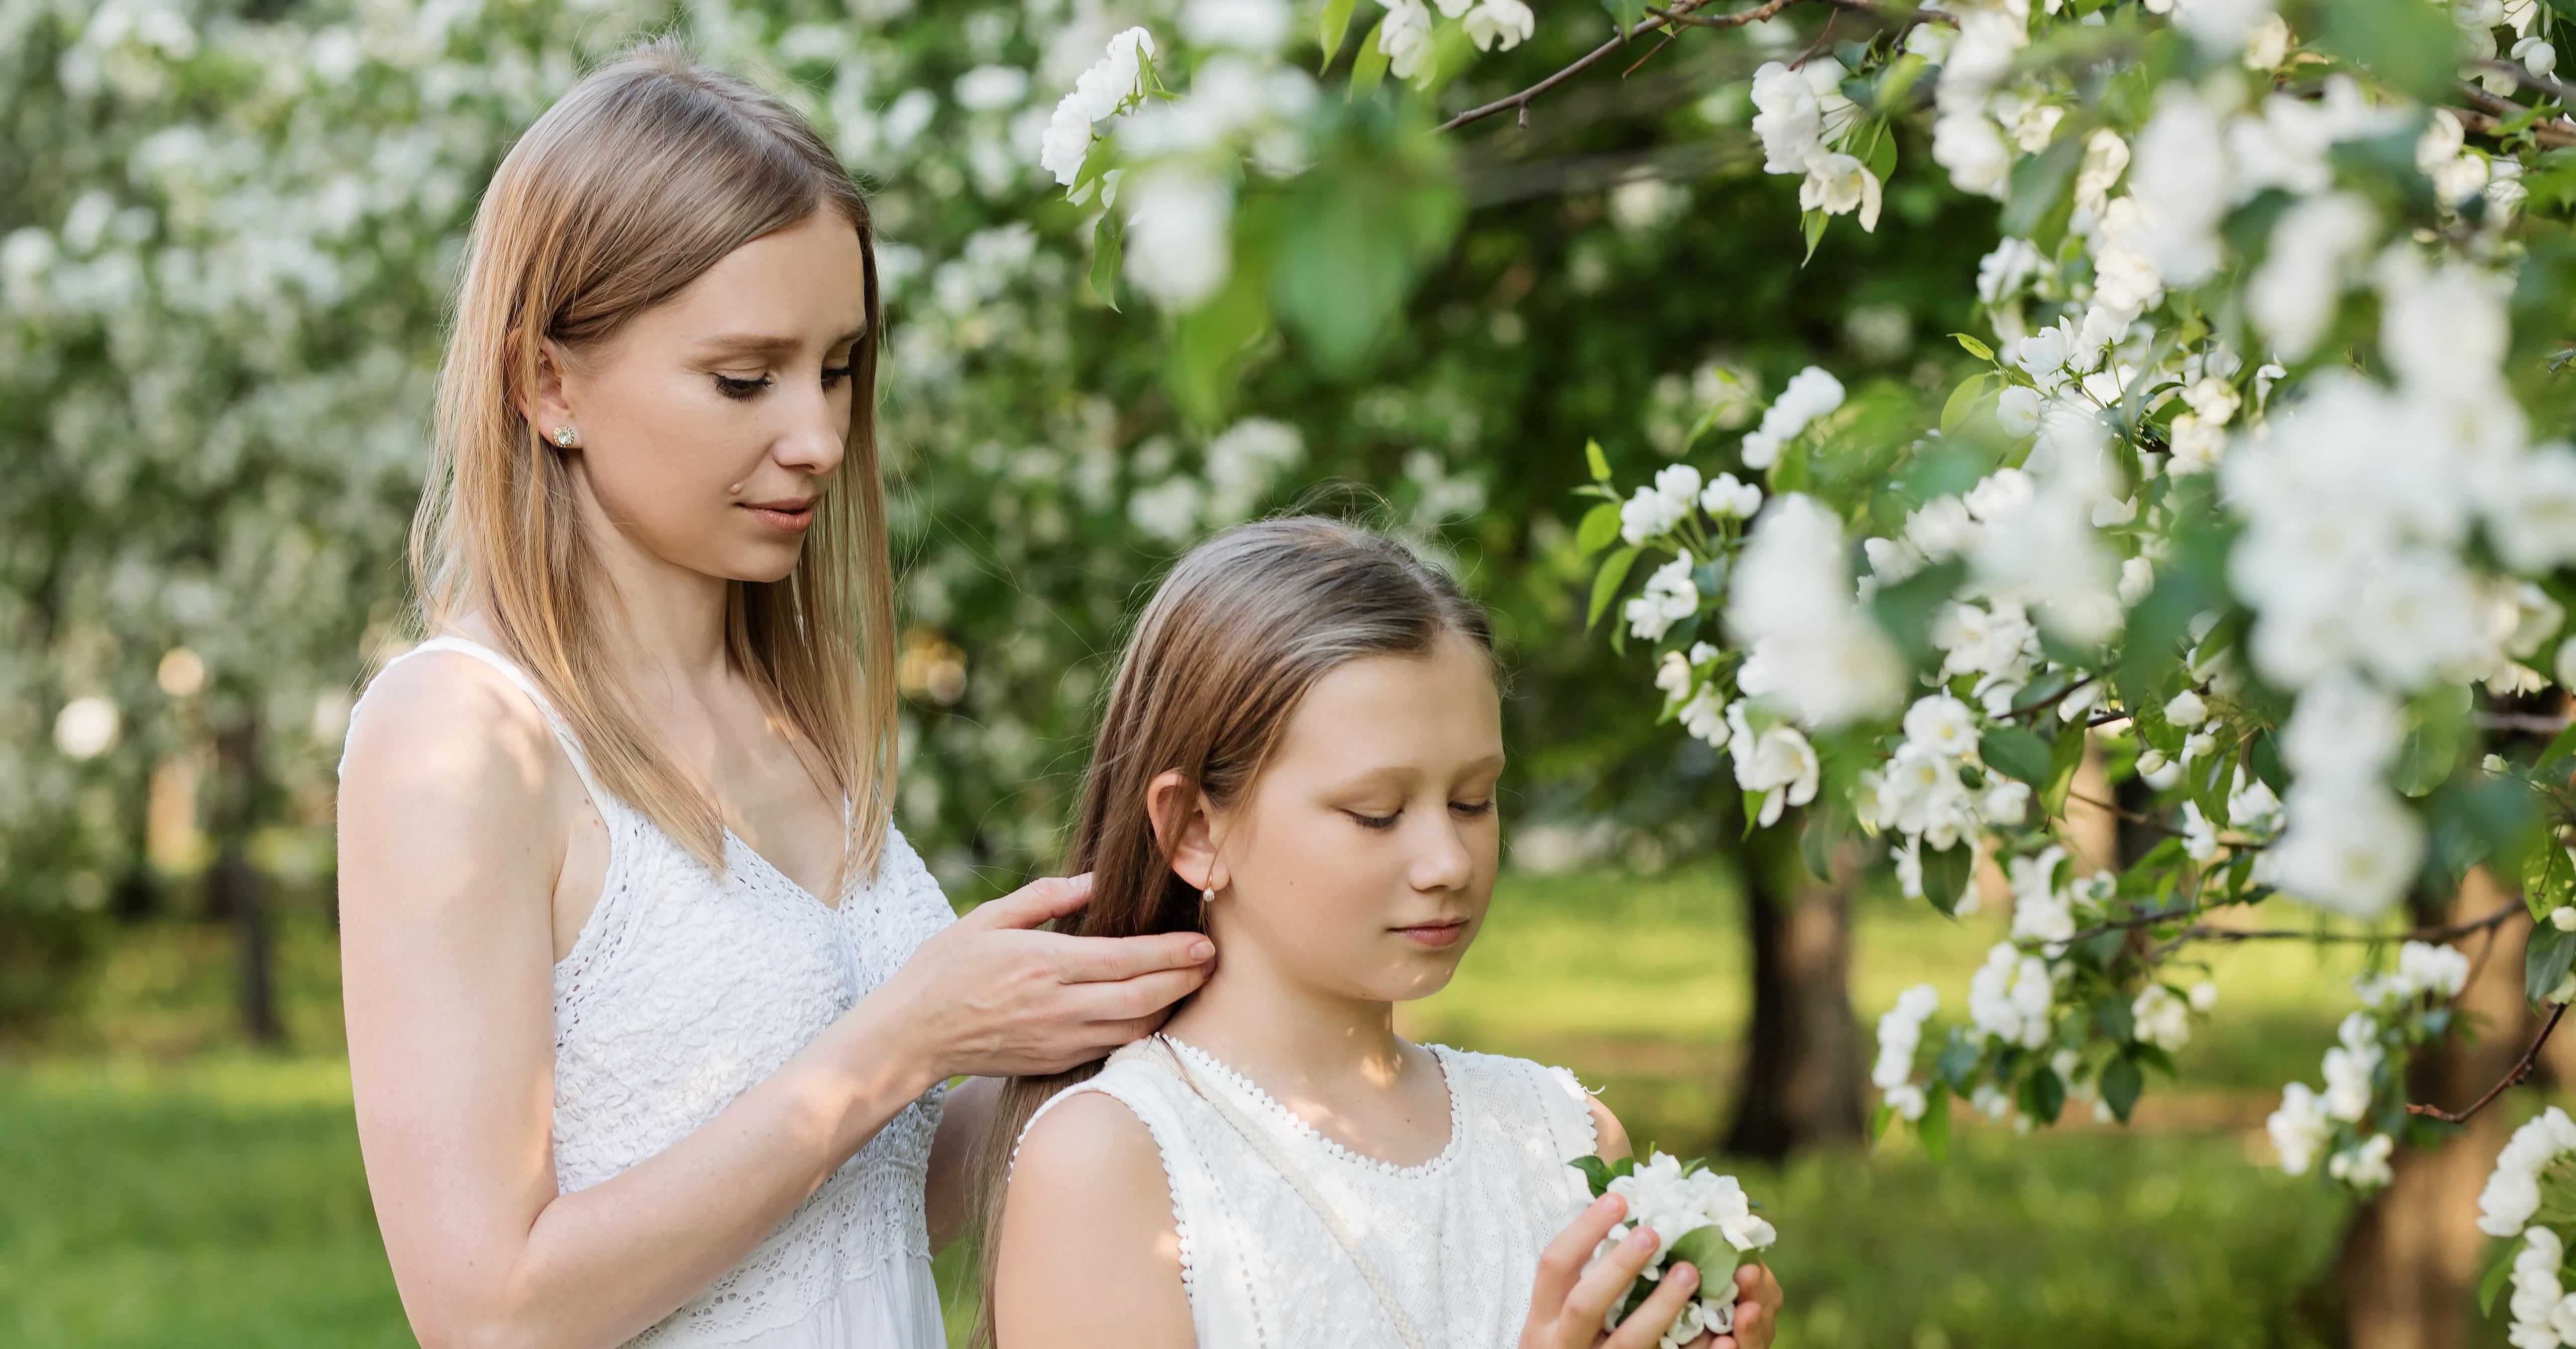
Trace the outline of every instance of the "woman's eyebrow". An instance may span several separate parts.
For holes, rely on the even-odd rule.
[[[799,336],[750,333],[734,333],[715,336],[704,340],[701,345],[711,352],[724,354],[769,355],[795,351],[805,345]],[[826,343],[827,349],[857,342],[865,336],[867,328],[863,325]]]

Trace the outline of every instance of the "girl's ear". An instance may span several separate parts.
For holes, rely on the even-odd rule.
[[[1148,786],[1147,810],[1153,824],[1158,846],[1171,860],[1172,871],[1195,889],[1223,888],[1224,878],[1218,871],[1210,821],[1200,794],[1182,773],[1175,769],[1158,775]]]

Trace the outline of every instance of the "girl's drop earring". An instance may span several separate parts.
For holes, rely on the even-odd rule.
[[[1202,891],[1202,902],[1203,906],[1213,903],[1216,893],[1214,887],[1204,887]]]

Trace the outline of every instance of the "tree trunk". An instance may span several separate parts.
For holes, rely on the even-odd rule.
[[[218,854],[209,878],[214,908],[234,926],[239,943],[239,995],[244,1031],[256,1044],[281,1045],[285,1037],[277,1005],[274,971],[274,933],[268,884],[247,857],[248,839],[256,822],[260,780],[257,761],[257,721],[247,720],[217,736],[218,786],[215,819]]]
[[[1747,1061],[1726,1151],[1735,1155],[1776,1160],[1798,1148],[1858,1141],[1864,1132],[1863,1047],[1847,989],[1850,907],[1858,870],[1847,857],[1837,857],[1835,881],[1821,884],[1807,871],[1801,856],[1795,815],[1772,828],[1757,830],[1745,842],[1742,868],[1752,960],[1753,1000]]]
[[[2492,1243],[2475,1228],[2478,1195],[2509,1130],[2504,1110],[2490,1105],[2434,1149],[2402,1148],[2395,1154],[2393,1183],[2355,1210],[2342,1245],[2335,1277],[2348,1349],[2463,1349],[2477,1336],[2475,1290]],[[2477,1040],[2451,1039],[2415,1057],[2408,1070],[2409,1100],[2460,1110],[2503,1077],[2525,1049],[2537,1027],[2523,999],[2522,956],[2529,925],[2515,922],[2489,936],[2465,938],[2464,948],[2473,960],[2473,978],[2456,1004]],[[2513,897],[2485,868],[2472,870],[2446,910],[2437,905],[2419,905],[2418,919],[2432,925],[2490,913]]]

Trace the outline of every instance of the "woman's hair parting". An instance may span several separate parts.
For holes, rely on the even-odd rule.
[[[1463,638],[1490,659],[1494,643],[1489,618],[1448,575],[1393,538],[1355,524],[1318,516],[1286,516],[1237,526],[1196,547],[1175,564],[1136,623],[1110,688],[1062,870],[1093,875],[1092,898],[1056,927],[1077,935],[1117,937],[1204,929],[1200,893],[1177,876],[1147,809],[1149,787],[1162,773],[1178,772],[1208,808],[1227,809],[1243,801],[1276,751],[1299,704],[1318,680],[1345,663],[1372,657],[1425,658],[1447,637]],[[975,1168],[982,1194],[985,1308],[974,1342],[992,1344],[991,1305],[1003,1194],[1016,1141],[1038,1107],[1056,1092],[1099,1071],[1097,1062],[1056,1074],[1008,1081]]]

